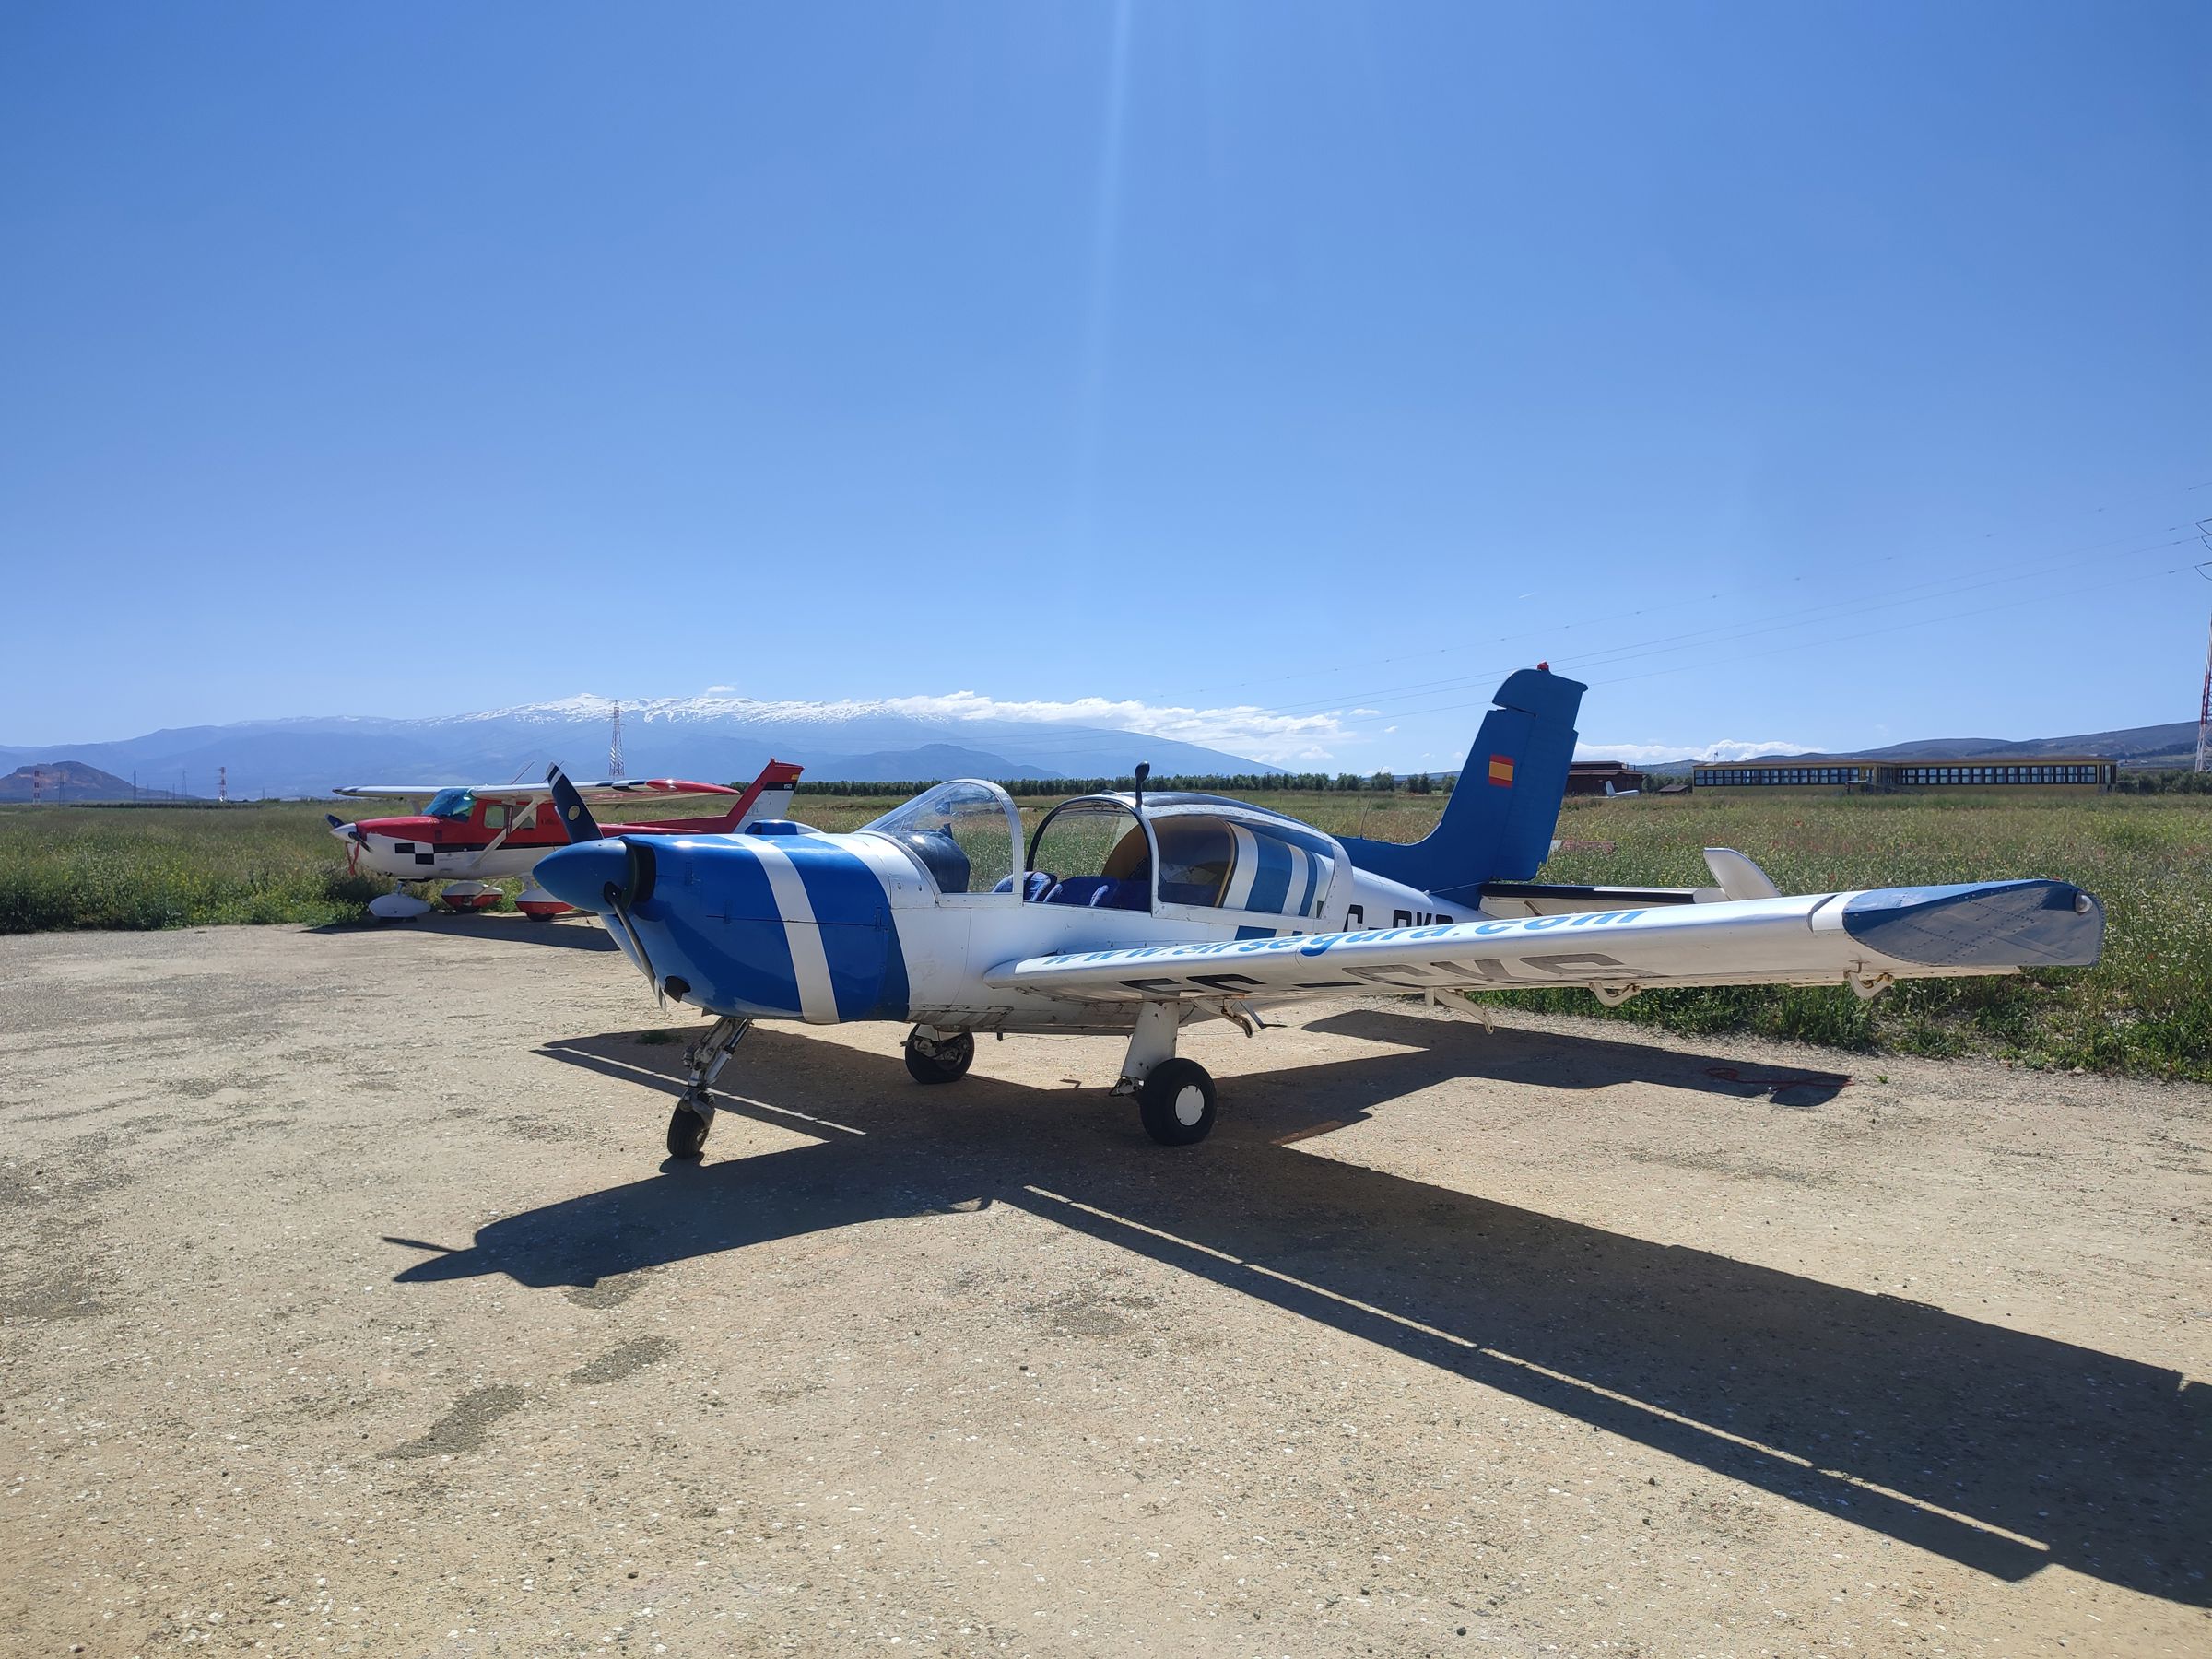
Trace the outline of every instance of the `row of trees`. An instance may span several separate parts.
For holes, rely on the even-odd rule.
[[[1341,773],[1194,774],[1150,777],[1147,791],[1187,791],[1237,795],[1280,791],[1450,794],[1455,777],[1420,773],[1399,777],[1384,771],[1371,774]],[[1001,780],[1002,786],[1016,798],[1133,791],[1135,784],[1133,775],[1117,777]],[[942,780],[856,782],[805,778],[795,786],[798,794],[830,794],[910,795],[919,794]]]
[[[2116,793],[2153,794],[2212,794],[2212,773],[2200,773],[2176,768],[2123,771],[2119,776],[2114,786]]]

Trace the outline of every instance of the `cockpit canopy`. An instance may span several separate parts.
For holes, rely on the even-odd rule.
[[[949,895],[987,894],[1003,882],[1010,883],[1019,835],[1019,819],[1009,797],[995,784],[972,779],[942,783],[863,827],[863,831],[880,834],[901,847],[926,869],[941,893]]]
[[[1019,813],[1003,789],[986,781],[959,780],[936,786],[862,828],[900,846],[926,872],[941,895],[951,896],[1012,895],[1019,860],[1021,899],[1027,902],[1142,912],[1190,909],[1307,920],[1323,916],[1334,884],[1348,867],[1338,842],[1292,818],[1222,796],[1166,792],[1146,795],[1141,820],[1130,795],[1104,794],[1071,798],[1048,811],[1022,851]]]
[[[1145,829],[1128,805],[1113,796],[1088,796],[1067,801],[1048,813],[1030,840],[1028,861],[1030,872],[1024,896],[1031,901],[1091,908],[1148,912],[1152,907],[1151,846]]]
[[[1047,816],[1030,843],[1030,898],[1038,902],[1140,910],[1156,906],[1244,912],[1304,919],[1321,915],[1343,857],[1334,840],[1294,820],[1230,799],[1201,794],[1166,794],[1145,797],[1145,822],[1137,821],[1132,796],[1087,796],[1065,804]]]

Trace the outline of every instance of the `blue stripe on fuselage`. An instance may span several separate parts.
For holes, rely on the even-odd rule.
[[[887,896],[877,875],[859,855],[832,843],[794,838],[781,844],[799,874],[818,926],[841,1019],[904,1018],[910,999],[903,954]]]
[[[684,859],[692,880],[679,884],[661,881],[653,899],[637,912],[641,922],[659,924],[684,962],[664,961],[665,953],[656,952],[656,965],[664,973],[681,972],[694,982],[694,999],[717,1010],[768,1016],[796,1016],[802,1009],[787,935],[764,869],[749,849],[696,842],[670,850]],[[665,861],[664,875],[677,862],[673,855]]]
[[[1291,860],[1288,848],[1265,834],[1255,837],[1257,857],[1257,871],[1245,904],[1247,910],[1278,914],[1284,911],[1291,873]]]

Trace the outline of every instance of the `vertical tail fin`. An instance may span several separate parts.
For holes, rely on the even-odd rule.
[[[1422,841],[1406,844],[1341,837],[1354,865],[1442,898],[1471,905],[1487,880],[1527,880],[1547,858],[1577,738],[1573,724],[1585,686],[1541,668],[1516,671],[1500,687],[1438,826]]]

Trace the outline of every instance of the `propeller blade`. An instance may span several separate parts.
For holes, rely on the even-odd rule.
[[[562,824],[571,844],[605,839],[588,806],[559,766],[555,764],[548,770],[547,778]]]
[[[635,952],[641,968],[655,994],[657,1006],[665,1008],[665,994],[659,978],[652,965],[643,939],[632,923],[623,889],[614,882],[607,882],[602,897],[619,921]]]
[[[665,993],[634,918],[633,907],[641,907],[653,899],[657,877],[657,857],[649,841],[626,836],[607,837],[602,834],[571,784],[556,768],[548,774],[572,844],[545,853],[533,871],[533,879],[552,895],[574,906],[601,915],[628,955],[632,955],[665,1007]]]

